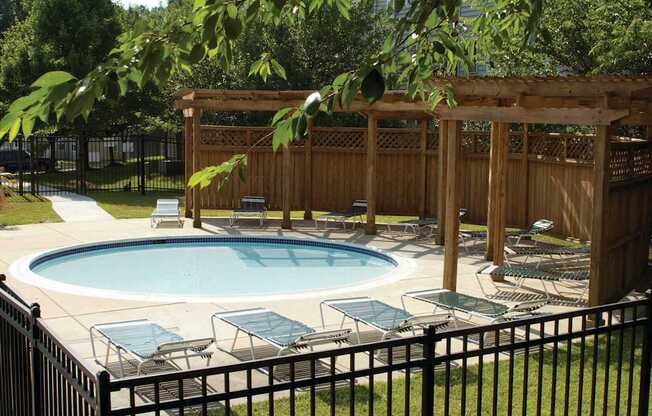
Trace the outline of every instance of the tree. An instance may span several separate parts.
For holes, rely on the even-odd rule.
[[[495,73],[501,75],[550,75],[562,73],[569,73],[578,75],[597,74],[640,74],[652,72],[652,9],[646,0],[622,0],[618,1],[606,0],[548,0],[540,21],[538,34],[527,46],[525,50],[520,48],[520,43],[513,41],[495,48],[489,59]]]
[[[3,32],[13,25],[16,21],[22,19],[24,13],[23,6],[19,0],[3,0],[0,4],[0,37]]]
[[[31,92],[13,102],[0,122],[0,139],[6,135],[13,140],[21,129],[26,136],[30,135],[37,121],[46,124],[64,119],[72,122],[80,118],[87,119],[96,103],[106,99],[107,91],[118,90],[123,97],[133,88],[143,89],[149,82],[160,87],[166,85],[171,76],[191,72],[194,65],[206,59],[216,60],[225,71],[229,71],[234,61],[238,39],[250,28],[260,25],[279,27],[283,23],[290,25],[312,18],[323,9],[335,10],[344,19],[350,19],[351,0],[195,0],[191,15],[182,22],[170,17],[161,25],[130,28],[118,38],[119,45],[109,53],[107,59],[83,77],[64,71],[48,72],[33,83]],[[397,74],[397,82],[406,82],[408,94],[421,99],[434,107],[444,101],[451,106],[456,104],[450,88],[434,86],[429,81],[433,75],[455,74],[460,67],[468,69],[478,53],[483,53],[498,40],[506,41],[520,36],[526,39],[533,31],[541,11],[541,0],[493,0],[482,7],[483,12],[470,26],[459,20],[461,0],[418,0],[406,5],[405,0],[395,0],[389,4],[387,23],[390,30],[382,45],[373,56],[348,69],[308,98],[304,107],[280,109],[272,120],[275,130],[273,140],[274,149],[300,138],[305,134],[306,119],[321,111],[326,112],[335,105],[347,108],[359,91],[371,104],[384,96],[387,75]],[[235,172],[246,168],[247,155],[237,155],[220,166],[207,168],[194,174],[189,184],[207,186],[216,178],[221,184]],[[266,78],[274,73],[284,78],[286,72],[274,55],[265,52],[253,66],[250,75]]]

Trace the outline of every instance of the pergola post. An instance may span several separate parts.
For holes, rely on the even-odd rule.
[[[200,126],[201,113],[201,109],[194,109],[192,117],[192,140],[193,146],[192,150],[193,170],[195,172],[201,170],[199,154],[199,148],[201,133],[201,124]],[[195,186],[193,189],[193,228],[202,228],[201,213],[201,192],[199,187]]]
[[[192,132],[193,128],[193,108],[183,109],[184,121],[184,166],[185,182],[184,191],[185,203],[184,214],[185,218],[192,218],[192,191],[186,186],[193,172],[193,136]]]
[[[491,122],[490,139],[489,171],[488,176],[488,196],[487,221],[487,239],[485,259],[491,261],[494,257],[494,219],[496,215],[496,187],[497,183],[495,175],[496,175],[496,166],[499,155],[499,123],[495,122]]]
[[[367,213],[365,233],[369,235],[376,234],[376,185],[376,164],[377,130],[377,119],[374,113],[368,113],[368,126],[367,155],[366,159],[367,171],[366,185]]]
[[[593,216],[591,236],[591,258],[589,288],[589,306],[599,305],[609,295],[605,292],[609,287],[608,257],[607,222],[609,217],[608,208],[609,190],[610,140],[613,124],[608,126],[598,126],[594,142],[593,199]]]
[[[282,207],[283,215],[281,227],[288,230],[292,229],[291,218],[291,188],[292,184],[291,180],[292,152],[289,142],[282,150]]]
[[[439,126],[438,163],[438,175],[437,198],[437,215],[439,232],[435,241],[437,245],[444,245],[445,239],[444,232],[445,228],[446,206],[446,194],[447,172],[448,144],[448,132],[449,120],[439,120]]]
[[[456,291],[457,275],[457,269],[459,246],[459,207],[460,203],[459,186],[459,176],[460,150],[461,142],[457,140],[459,132],[461,129],[461,121],[448,121],[447,132],[448,139],[447,154],[445,161],[447,168],[447,177],[445,191],[446,200],[445,227],[444,233],[445,237],[443,283],[444,288],[452,291]]]
[[[524,192],[525,197],[524,206],[522,226],[527,228],[529,224],[529,124],[524,122],[523,127],[523,142],[521,160],[522,170],[523,174]]]
[[[310,118],[308,121],[308,127],[307,131],[308,137],[304,144],[304,216],[304,220],[313,220],[312,213],[312,149],[313,133],[314,121]]]
[[[429,120],[423,118],[420,122],[420,143],[419,164],[418,179],[417,184],[419,203],[419,217],[423,220],[426,216],[426,203],[427,199],[426,184],[427,170],[426,157]]]
[[[504,265],[504,259],[505,234],[506,220],[506,210],[507,206],[506,199],[506,174],[508,158],[509,134],[509,129],[510,125],[507,123],[499,123],[498,150],[498,155],[495,174],[496,184],[496,193],[495,216],[493,220],[493,230],[492,234],[494,238],[493,245],[493,263],[497,265]]]

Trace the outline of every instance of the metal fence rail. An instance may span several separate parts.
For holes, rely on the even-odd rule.
[[[97,378],[83,363],[78,357],[61,343],[40,318],[40,308],[38,304],[33,304],[28,307],[4,282],[5,276],[0,274],[0,416],[25,416],[58,415],[93,416],[97,414],[98,403],[96,386]]]
[[[123,191],[144,193],[154,191],[184,192],[184,155],[183,137],[159,137],[140,135],[121,135],[100,137],[58,136],[33,136],[26,140],[19,137],[13,143],[0,143],[0,167],[12,176],[4,175],[2,186],[3,190],[10,193],[10,198],[17,201],[26,196],[50,195],[71,192],[82,194],[98,191]]]
[[[481,326],[462,326],[437,333],[431,326],[423,334],[383,341],[205,368],[164,372],[114,379],[104,370],[95,376],[76,355],[61,344],[40,318],[38,305],[27,306],[0,280],[0,415],[87,415],[110,416],[147,414],[250,415],[470,415],[648,415],[649,407],[652,321],[648,318],[652,309],[652,298]]]

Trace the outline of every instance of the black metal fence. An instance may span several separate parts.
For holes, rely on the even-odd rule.
[[[645,299],[483,326],[462,327],[437,333],[432,327],[420,335],[333,349],[205,368],[164,372],[112,380],[105,370],[93,376],[79,359],[57,341],[38,316],[38,306],[27,307],[0,282],[0,366],[0,415],[134,415],[141,414],[262,415],[471,415],[648,415],[649,407],[652,321],[648,317],[652,309],[652,299]]]
[[[27,195],[44,195],[71,192],[82,194],[97,191],[122,191],[146,193],[152,191],[184,192],[184,154],[183,137],[160,137],[126,134],[117,136],[95,137],[61,136],[33,136],[26,140],[19,137],[12,143],[5,142],[0,144],[0,170],[10,173],[3,176],[3,189],[15,197]]]

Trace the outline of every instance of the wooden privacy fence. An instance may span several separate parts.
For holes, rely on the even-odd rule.
[[[593,136],[513,132],[510,136],[507,176],[507,224],[522,227],[541,217],[555,221],[557,234],[589,240],[591,229],[593,185]],[[312,128],[310,142],[305,141],[292,145],[292,179],[291,206],[293,210],[305,209],[307,193],[313,210],[342,210],[348,208],[353,200],[365,197],[365,169],[367,128]],[[437,206],[438,132],[430,129],[422,139],[419,129],[380,128],[378,132],[377,181],[377,207],[379,213],[436,216]],[[234,179],[218,192],[213,186],[201,192],[202,208],[230,209],[238,206],[240,197],[249,194],[264,195],[273,210],[282,207],[282,156],[272,151],[270,135],[251,150],[247,180],[243,183]],[[490,143],[489,132],[462,132],[463,165],[462,170],[462,206],[469,210],[468,222],[485,223],[487,214],[489,149]],[[230,158],[234,153],[243,152],[271,131],[266,127],[202,126],[199,152],[200,166],[217,164]],[[613,153],[616,178],[627,176],[624,170],[631,169],[636,173],[651,160],[635,156],[625,166],[616,162],[621,152],[644,149],[650,155],[648,143],[633,142],[615,144],[619,150]]]

